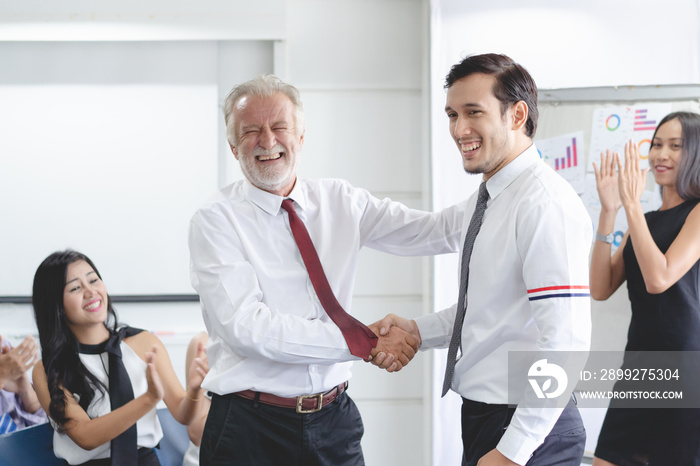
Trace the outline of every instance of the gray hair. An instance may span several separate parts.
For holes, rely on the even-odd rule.
[[[297,134],[303,132],[305,126],[303,106],[298,89],[291,85],[284,82],[274,75],[261,75],[253,79],[242,83],[233,88],[224,100],[222,108],[224,115],[226,127],[226,135],[228,142],[232,145],[237,145],[236,124],[234,116],[234,108],[236,104],[241,98],[253,95],[263,97],[269,97],[277,93],[281,93],[287,96],[295,106],[295,123]]]

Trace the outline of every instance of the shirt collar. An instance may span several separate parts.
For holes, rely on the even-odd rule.
[[[494,199],[504,190],[522,173],[528,168],[534,164],[540,161],[540,155],[534,143],[513,160],[501,169],[488,180],[486,186],[489,193],[489,198]]]
[[[270,215],[277,215],[280,211],[282,202],[285,198],[263,190],[253,185],[247,179],[244,185],[244,191],[246,196],[250,201]],[[303,211],[307,206],[305,186],[298,178],[291,193],[286,198],[290,198],[296,202]]]

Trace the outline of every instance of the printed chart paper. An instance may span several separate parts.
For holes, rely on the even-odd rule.
[[[588,172],[593,172],[593,162],[600,166],[600,154],[608,149],[619,153],[624,163],[624,147],[626,142],[631,139],[635,141],[639,147],[640,163],[640,169],[648,168],[649,151],[654,131],[660,120],[671,111],[671,103],[655,103],[630,106],[609,107],[595,110],[593,114],[588,168]]]
[[[572,133],[536,141],[536,146],[540,153],[540,155],[546,163],[571,184],[578,194],[583,194],[585,187],[585,154],[583,150],[583,131],[578,131]]]

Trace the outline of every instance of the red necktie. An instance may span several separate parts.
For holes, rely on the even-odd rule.
[[[340,329],[352,354],[368,361],[371,350],[376,346],[378,338],[370,329],[346,312],[338,302],[329,284],[312,241],[304,224],[296,213],[291,199],[283,199],[282,208],[288,212],[290,227],[300,252],[315,291],[326,313]]]

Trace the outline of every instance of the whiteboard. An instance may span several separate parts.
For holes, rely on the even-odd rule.
[[[219,104],[216,42],[202,42],[38,43],[0,43],[0,63],[4,63],[0,81],[0,296],[30,296],[34,272],[43,259],[54,251],[72,247],[92,257],[112,294],[191,294],[187,243],[187,222],[197,207],[217,189]]]

